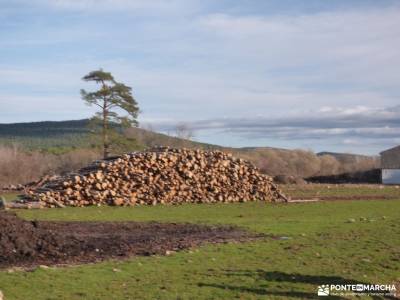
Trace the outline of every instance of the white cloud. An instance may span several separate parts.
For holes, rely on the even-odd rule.
[[[9,67],[7,66],[0,68],[0,78],[2,78],[0,85],[7,86],[13,85],[21,87],[27,87],[50,91],[55,91],[66,90],[73,92],[72,88],[75,88],[81,84],[80,78],[84,76],[83,72],[79,75],[64,66],[56,65],[51,68],[38,66],[37,68],[27,67]]]
[[[353,138],[372,138],[376,139],[389,138],[395,138],[400,136],[400,106],[386,108],[364,107],[361,110],[359,107],[351,108],[336,108],[333,110],[317,110],[306,112],[292,114],[282,117],[224,118],[187,121],[187,124],[195,130],[203,131],[206,130],[222,131],[255,139],[270,137],[281,139],[292,139],[296,140],[313,139],[328,139],[332,137]],[[169,121],[156,124],[160,128],[164,128],[164,130],[171,130],[176,123]]]
[[[191,0],[137,0],[33,0],[33,3],[37,5],[43,5],[57,9],[77,11],[84,11],[90,13],[99,12],[122,11],[128,10],[132,12],[149,14],[172,13],[176,13],[186,11],[192,11],[196,6],[197,1]]]
[[[336,83],[368,83],[382,86],[398,84],[398,69],[400,65],[400,57],[397,52],[400,47],[400,7],[391,7],[382,9],[350,11],[338,11],[296,16],[232,16],[225,14],[213,14],[202,18],[201,23],[207,31],[215,36],[215,42],[213,51],[224,57],[244,60],[258,64],[258,69],[271,70],[288,68],[295,72],[294,80],[309,84],[325,82]],[[302,68],[298,70],[289,68]]]
[[[0,123],[10,123],[34,121],[53,120],[66,120],[71,119],[70,115],[74,115],[74,119],[79,119],[86,118],[94,113],[93,109],[87,106],[79,99],[79,95],[75,96],[51,95],[41,95],[37,96],[31,95],[12,95],[2,94],[0,97]]]

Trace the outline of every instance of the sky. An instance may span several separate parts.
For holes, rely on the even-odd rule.
[[[117,80],[131,86],[141,111],[139,119],[141,126],[173,135],[178,124],[184,123],[194,131],[195,140],[234,147],[261,146],[370,154],[374,154],[400,143],[400,1],[378,0],[161,0],[0,0],[0,123],[80,119],[90,117],[96,109],[86,106],[80,97],[80,89],[92,90],[96,88],[80,79],[89,72],[101,68],[112,73]]]

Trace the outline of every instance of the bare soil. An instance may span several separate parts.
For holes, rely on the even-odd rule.
[[[80,264],[81,263],[96,262],[112,258],[125,258],[136,255],[153,255],[157,254],[164,255],[170,252],[197,246],[204,243],[223,243],[235,241],[244,241],[262,237],[236,227],[226,226],[210,226],[190,224],[165,223],[115,222],[71,222],[27,221],[20,219],[14,214],[6,212],[0,212],[0,268],[15,267],[21,267],[28,268],[40,265]]]

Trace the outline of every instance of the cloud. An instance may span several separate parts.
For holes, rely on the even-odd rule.
[[[240,136],[247,139],[258,139],[273,138],[283,140],[327,140],[333,138],[340,138],[345,140],[347,144],[352,140],[360,138],[369,139],[377,139],[400,138],[400,106],[385,108],[359,107],[351,108],[324,108],[306,113],[296,113],[285,117],[275,118],[271,117],[237,118],[225,118],[190,121],[186,122],[193,130],[202,131],[218,131]],[[172,131],[177,122],[170,121],[168,122],[161,122],[153,125],[164,131]]]
[[[51,95],[12,95],[2,94],[0,97],[0,117],[1,123],[9,123],[52,120],[71,120],[71,115],[75,115],[75,119],[83,119],[93,114],[94,109],[87,106],[81,100],[80,102],[79,97],[59,95],[55,96]],[[10,109],[11,106],[14,109]]]
[[[296,84],[305,84],[311,87],[321,83],[328,87],[334,84],[356,84],[367,83],[379,86],[392,86],[397,84],[397,77],[400,60],[397,50],[400,46],[400,27],[400,6],[392,6],[379,9],[370,9],[324,12],[306,15],[242,16],[234,16],[226,14],[211,14],[202,18],[200,22],[208,32],[215,37],[214,52],[228,59],[244,60],[258,64],[258,68],[264,69],[266,73],[279,70],[283,72],[274,75],[283,76],[287,80]]]
[[[174,13],[186,11],[190,11],[194,8],[197,1],[193,0],[153,0],[149,1],[143,0],[32,0],[31,4],[49,7],[57,10],[76,11],[80,11],[90,13],[106,12],[108,13],[114,11],[120,12],[127,11],[144,14],[145,13],[150,15],[164,13]]]

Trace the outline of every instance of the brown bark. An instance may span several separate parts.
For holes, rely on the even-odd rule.
[[[108,105],[108,101],[106,96],[105,95],[103,99],[102,116],[102,129],[103,149],[103,158],[105,159],[109,157],[109,147],[108,128],[108,108],[107,110]],[[106,83],[102,82],[103,88],[104,89],[106,88],[105,84]]]
[[[109,157],[109,144],[108,133],[107,114],[108,112],[106,108],[106,100],[104,100],[105,105],[103,109],[102,135],[103,137],[103,158],[105,159]]]

